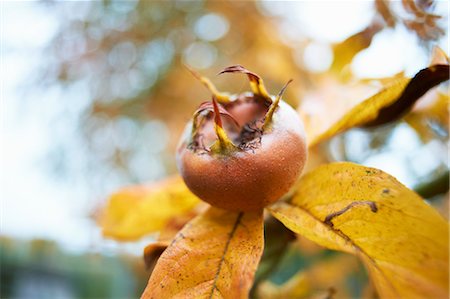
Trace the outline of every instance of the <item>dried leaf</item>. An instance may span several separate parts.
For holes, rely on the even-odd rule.
[[[394,27],[396,23],[396,18],[392,12],[390,8],[390,2],[386,0],[376,0],[375,3],[375,7],[378,13],[384,21],[388,27],[394,28]]]
[[[352,108],[336,122],[332,124],[326,121],[324,126],[317,126],[317,120],[314,124],[309,118],[305,118],[305,126],[307,133],[310,146],[314,145],[321,141],[325,140],[354,127],[368,126],[378,126],[398,119],[407,113],[415,102],[430,89],[440,83],[449,79],[449,65],[434,65],[418,72],[412,79],[402,78],[395,79],[391,84],[385,87],[379,92]]]
[[[247,298],[257,266],[263,252],[263,211],[250,213],[235,213],[214,208],[210,209],[187,224],[177,235],[172,243],[161,256],[150,278],[142,298]]]
[[[434,65],[420,71],[411,79],[406,87],[402,92],[401,96],[394,101],[386,105],[379,109],[377,117],[369,122],[365,122],[364,126],[369,127],[381,125],[394,121],[400,118],[410,111],[415,102],[429,90],[435,86],[449,79],[450,77],[450,70],[449,65]]]
[[[111,196],[105,208],[102,212],[99,218],[99,223],[102,228],[103,235],[120,240],[136,240],[147,234],[161,230],[168,222],[171,218],[187,213],[191,210],[199,203],[199,199],[189,191],[181,178],[177,176],[149,185],[132,186],[124,188],[120,190]]]
[[[294,196],[287,202],[279,202],[270,207],[272,214],[292,230],[326,247],[355,254],[361,258],[366,265],[377,290],[382,298],[448,298],[449,262],[449,229],[448,224],[437,211],[427,204],[415,193],[405,187],[391,176],[379,170],[345,162],[325,165],[306,175],[300,182]]]

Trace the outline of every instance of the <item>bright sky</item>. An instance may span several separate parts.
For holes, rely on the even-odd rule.
[[[88,190],[82,186],[56,181],[43,166],[43,159],[49,152],[55,137],[51,135],[51,120],[62,111],[58,103],[63,95],[67,97],[74,96],[55,89],[45,94],[26,93],[27,99],[23,99],[23,84],[38,62],[39,52],[57,30],[58,21],[42,7],[32,2],[3,2],[1,4],[1,85],[1,158],[0,162],[1,212],[1,234],[18,238],[43,238],[55,240],[64,247],[73,251],[82,251],[90,249],[106,251],[116,248],[112,241],[105,242],[101,239],[99,230],[88,217],[90,207]],[[321,43],[340,40],[364,28],[372,13],[370,3],[366,1],[338,2],[320,2],[296,2],[287,19],[300,25]],[[359,75],[372,77],[393,75],[406,67],[409,73],[414,72],[428,62],[416,49],[413,38],[400,30],[386,32],[375,38],[372,49],[358,55],[352,69]],[[369,164],[383,168],[408,184],[411,180],[396,156],[385,156],[372,159]],[[144,240],[137,245],[125,245],[125,249],[140,255],[143,245],[148,241]],[[67,138],[76,144],[75,120],[72,128],[67,128]],[[399,138],[409,141],[415,139],[407,132],[400,132]],[[80,102],[75,108],[75,115],[81,113],[84,104]],[[383,63],[377,59],[382,52]],[[327,5],[327,10],[323,9],[322,5]],[[317,14],[323,18],[318,21]]]

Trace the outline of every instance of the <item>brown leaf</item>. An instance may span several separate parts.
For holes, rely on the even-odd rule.
[[[376,0],[375,2],[375,6],[377,11],[381,16],[387,25],[387,26],[392,28],[394,27],[396,22],[396,18],[393,14],[390,9],[390,2],[385,0]]]
[[[338,134],[346,131],[354,127],[371,127],[385,124],[397,120],[406,114],[412,107],[416,101],[430,89],[440,83],[449,79],[449,65],[434,65],[419,71],[413,79],[403,78],[394,78],[390,84],[384,86],[383,89],[355,106],[336,120],[331,116],[324,113],[322,117],[319,114],[314,117],[303,116],[305,127],[307,133],[309,146],[312,146],[324,140],[326,140]],[[338,96],[334,100],[339,101],[344,98]],[[362,84],[361,88],[365,87]]]
[[[400,118],[410,111],[415,102],[429,90],[435,86],[445,81],[449,80],[450,75],[449,72],[449,65],[434,65],[418,72],[411,80],[403,91],[400,97],[393,103],[380,109],[376,119],[373,120],[364,124],[365,127],[370,127],[382,125],[396,120]]]
[[[161,256],[150,278],[142,298],[247,298],[257,266],[263,251],[263,212],[237,213],[211,208],[187,224],[177,235],[170,245]]]

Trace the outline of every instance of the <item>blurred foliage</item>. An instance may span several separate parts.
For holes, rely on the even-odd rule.
[[[69,253],[60,248],[55,242],[37,239],[25,242],[3,237],[0,240],[0,279],[1,283],[0,298],[125,298],[138,297],[144,288],[147,278],[142,259],[128,255],[121,255],[113,257],[109,257],[96,253],[89,253],[81,255]]]
[[[248,89],[240,79],[227,76],[214,77],[217,71],[232,64],[242,63],[264,77],[270,93],[276,94],[288,79],[293,78],[295,83],[290,86],[285,98],[296,107],[308,92],[328,87],[331,73],[340,80],[350,80],[352,76],[348,66],[357,53],[370,46],[373,36],[387,28],[404,26],[417,35],[426,46],[443,35],[442,17],[433,14],[434,4],[430,1],[403,1],[402,5],[378,0],[373,3],[375,13],[365,29],[332,47],[334,55],[330,73],[311,71],[299,57],[313,41],[305,32],[293,30],[296,36],[289,29],[279,30],[282,18],[276,4],[268,2],[238,1],[227,2],[219,1],[145,1],[43,2],[60,19],[60,28],[46,50],[43,69],[38,78],[40,86],[50,86],[56,83],[66,87],[79,84],[86,92],[88,105],[78,121],[86,144],[85,151],[90,163],[89,171],[109,179],[106,174],[115,173],[123,175],[121,181],[136,182],[155,180],[175,171],[173,155],[176,143],[185,123],[199,103],[209,98],[209,92],[184,68],[186,64],[212,79],[220,90],[239,92]],[[64,163],[64,158],[60,159],[53,155],[53,163]],[[308,100],[304,98],[302,107],[308,106]],[[339,103],[344,108],[350,103]]]

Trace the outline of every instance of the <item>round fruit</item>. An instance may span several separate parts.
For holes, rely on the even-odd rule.
[[[177,164],[184,181],[191,191],[201,199],[216,207],[233,211],[252,211],[259,210],[276,201],[286,194],[300,175],[306,161],[307,151],[303,125],[296,111],[280,99],[283,89],[274,101],[266,94],[261,78],[239,66],[233,66],[224,71],[233,72],[237,71],[246,73],[253,84],[253,93],[238,95],[219,104],[213,99],[212,103],[203,103],[197,111],[187,127],[177,150]]]

